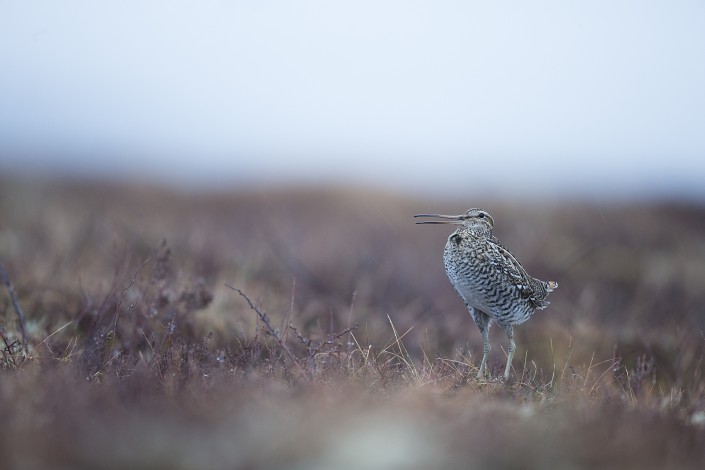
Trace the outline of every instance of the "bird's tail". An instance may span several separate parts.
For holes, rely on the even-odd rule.
[[[546,308],[550,303],[544,299],[548,296],[548,294],[558,287],[558,283],[554,281],[543,281],[536,279],[534,280],[538,282],[543,289],[539,291],[540,295],[535,296],[532,300],[535,307],[536,308],[541,310]]]

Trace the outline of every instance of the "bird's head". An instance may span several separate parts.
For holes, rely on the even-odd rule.
[[[494,223],[492,216],[487,212],[481,209],[473,208],[462,214],[458,215],[426,214],[420,214],[413,216],[416,218],[434,218],[439,220],[427,220],[417,221],[416,224],[447,224],[462,225],[468,229],[477,229],[483,231],[492,230]]]

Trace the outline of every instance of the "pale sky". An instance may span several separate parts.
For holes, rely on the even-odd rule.
[[[356,0],[175,2],[171,1],[0,1],[0,169],[88,174],[101,173],[204,184],[245,181],[251,184],[278,182],[336,182],[451,192],[482,191],[553,194],[605,191],[705,195],[705,1],[376,1]]]

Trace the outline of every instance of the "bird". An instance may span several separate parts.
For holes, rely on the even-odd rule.
[[[417,214],[414,218],[432,218],[437,220],[418,220],[415,224],[451,224],[459,226],[449,237],[445,246],[443,258],[446,273],[453,287],[463,301],[483,337],[483,355],[477,375],[478,380],[483,377],[491,347],[489,340],[489,327],[493,321],[503,328],[509,339],[504,379],[508,380],[515,347],[513,326],[526,322],[535,311],[546,308],[549,304],[545,297],[559,285],[554,281],[543,281],[529,275],[514,255],[500,243],[493,233],[494,219],[487,211],[473,207],[461,215]]]

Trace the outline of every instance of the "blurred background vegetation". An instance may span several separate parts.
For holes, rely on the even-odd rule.
[[[0,196],[0,256],[27,318],[29,353],[22,351],[17,316],[8,294],[0,296],[4,345],[3,411],[29,443],[43,432],[42,415],[51,421],[47,429],[63,434],[69,424],[81,437],[58,454],[66,465],[97,463],[88,446],[97,446],[118,465],[172,465],[162,450],[195,458],[178,464],[184,468],[205,462],[287,466],[304,462],[323,466],[333,448],[323,443],[337,415],[345,422],[362,413],[364,427],[390,412],[400,443],[386,443],[386,430],[371,438],[372,454],[404,463],[421,443],[445,455],[443,465],[469,458],[478,465],[561,462],[695,465],[701,455],[705,406],[703,293],[705,237],[705,211],[697,205],[680,203],[624,204],[519,204],[486,198],[472,203],[493,212],[497,234],[534,275],[561,282],[549,306],[517,330],[517,359],[509,384],[499,381],[505,358],[503,333],[495,327],[490,367],[495,378],[484,384],[473,379],[481,350],[481,337],[444,275],[441,255],[448,228],[414,226],[412,214],[432,210],[461,212],[465,201],[418,200],[378,191],[345,189],[271,190],[200,194],[132,185],[3,180]],[[197,449],[223,432],[234,433],[236,441],[252,439],[260,445],[287,442],[294,448],[254,456],[220,448],[222,460],[198,457]],[[96,438],[93,426],[132,429],[136,424],[165,435],[162,445],[140,440],[138,453],[122,456],[111,437]],[[608,433],[590,443],[571,440],[572,430],[602,434],[604,425],[626,435],[627,444]],[[485,446],[478,422],[496,439],[521,440],[503,455],[496,446]],[[41,464],[55,458],[60,441],[43,437],[49,444],[33,454]],[[212,427],[178,452],[173,449],[203,420]],[[18,464],[30,462],[15,438],[8,445]],[[310,431],[299,439],[273,431],[281,426],[293,433],[299,422]],[[434,423],[431,436],[415,434],[427,418]],[[353,443],[351,464],[366,465]],[[241,414],[255,406],[258,426]],[[459,431],[468,439],[447,438]],[[468,410],[464,418],[445,418]],[[645,452],[643,442],[656,442]],[[242,290],[246,299],[228,286]]]

